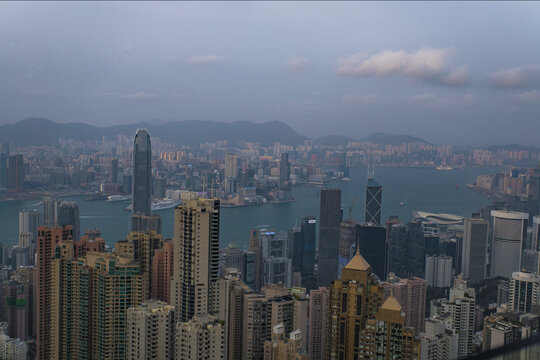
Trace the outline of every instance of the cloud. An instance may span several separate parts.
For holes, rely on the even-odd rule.
[[[530,91],[524,92],[511,95],[511,99],[515,101],[516,102],[524,104],[540,104],[540,91],[536,90],[532,90]]]
[[[222,57],[215,55],[206,55],[202,56],[193,56],[186,59],[186,63],[190,64],[199,65],[210,65],[222,63],[226,61],[226,59]]]
[[[336,70],[338,74],[346,76],[369,76],[384,77],[394,75],[402,75],[413,79],[419,81],[448,86],[462,86],[466,85],[469,73],[467,67],[463,66],[456,68],[450,66],[450,61],[455,53],[455,49],[434,49],[428,48],[419,50],[413,53],[408,53],[404,51],[385,51],[374,55],[368,58],[361,54],[357,54],[338,60]]]
[[[378,94],[347,94],[342,97],[342,102],[361,104],[366,105],[377,104],[381,104],[385,102],[385,100],[382,95]]]
[[[133,100],[149,100],[154,99],[158,97],[157,95],[151,93],[141,92],[136,92],[138,93],[127,94],[120,96],[124,99]]]
[[[540,85],[540,64],[531,64],[509,69],[498,71],[491,75],[490,80],[491,85],[498,88],[525,88]]]
[[[470,106],[474,105],[478,103],[478,98],[473,94],[469,93],[462,95],[454,95],[444,96],[438,95],[434,93],[424,93],[419,95],[403,96],[402,101],[406,104],[411,105],[416,107],[425,108],[456,108]]]
[[[288,69],[294,71],[298,72],[302,71],[308,67],[311,63],[311,60],[308,59],[304,57],[297,56],[293,56],[286,60],[285,65]]]

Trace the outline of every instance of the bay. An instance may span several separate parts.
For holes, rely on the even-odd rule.
[[[375,179],[383,186],[383,221],[390,215],[398,215],[403,223],[411,219],[413,210],[449,213],[464,216],[470,215],[489,203],[488,198],[466,188],[466,184],[474,181],[478,175],[496,172],[494,168],[467,168],[448,171],[439,171],[433,168],[391,167],[381,167],[376,169]],[[292,191],[296,201],[292,203],[276,204],[221,209],[220,228],[220,246],[225,247],[234,239],[241,248],[248,247],[250,229],[261,226],[278,231],[290,230],[300,218],[310,215],[319,216],[319,188],[298,185]],[[108,245],[113,247],[116,241],[124,239],[129,230],[129,212],[124,210],[128,202],[85,201],[84,196],[76,196],[62,199],[78,202],[80,211],[81,229],[100,228]],[[350,181],[338,181],[326,186],[342,188],[342,205],[344,218],[349,217],[349,211],[355,194],[356,199],[351,210],[352,218],[362,222],[364,218],[366,175],[366,168],[355,168],[350,171]],[[13,201],[0,203],[0,242],[11,246],[17,244],[18,228],[18,211],[25,209],[42,209],[37,200]],[[173,238],[173,228],[174,208],[158,211],[162,216],[162,228],[164,238]]]

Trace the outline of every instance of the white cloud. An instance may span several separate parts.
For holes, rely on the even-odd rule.
[[[490,80],[492,86],[500,88],[523,88],[540,85],[540,64],[531,64],[509,69],[498,71],[491,75]]]
[[[349,103],[353,103],[366,105],[375,104],[381,104],[386,101],[385,100],[382,95],[378,94],[347,94],[342,97],[342,101]]]
[[[357,54],[338,60],[336,69],[338,74],[348,76],[372,76],[383,77],[393,75],[401,75],[409,77],[416,80],[449,86],[462,86],[466,84],[468,76],[468,72],[467,68],[463,66],[457,69],[450,66],[450,61],[456,51],[452,49],[432,49],[428,48],[419,50],[413,53],[408,53],[404,51],[385,51],[374,55],[368,58],[361,54]]]
[[[186,63],[190,64],[201,65],[210,65],[215,64],[222,63],[226,61],[226,59],[220,56],[214,55],[205,55],[203,56],[193,56],[186,59]]]
[[[511,95],[511,98],[515,101],[519,103],[528,104],[540,104],[540,91],[536,90],[532,90],[530,91],[524,92]]]
[[[305,69],[311,64],[311,60],[308,59],[304,57],[296,56],[292,56],[285,62],[285,66],[289,69],[293,71],[301,71]]]
[[[442,95],[438,95],[434,93],[425,93],[421,94],[408,96],[403,97],[402,99],[405,103],[416,107],[427,108],[456,108],[470,106],[474,105],[478,103],[478,98],[473,94],[469,93],[462,95],[450,95],[446,96]]]
[[[141,92],[136,92],[138,93],[126,94],[121,96],[122,98],[130,100],[149,100],[154,99],[158,97],[157,95],[151,93]]]

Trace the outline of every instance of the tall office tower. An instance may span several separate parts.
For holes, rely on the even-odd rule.
[[[264,294],[256,293],[248,293],[244,295],[244,302],[243,339],[242,359],[249,360],[262,359],[264,356],[264,343],[269,338],[271,326],[271,306]]]
[[[374,319],[368,319],[366,325],[365,329],[360,330],[360,339],[356,341],[364,345],[359,347],[359,359],[393,359],[414,360],[419,358],[420,352],[420,344],[415,338],[413,329],[405,325],[405,316],[397,299],[391,295],[383,302]]]
[[[426,299],[427,284],[426,280],[416,277],[408,279],[401,279],[390,274],[386,282],[383,283],[384,293],[383,299],[387,298],[392,294],[398,300],[405,315],[405,325],[414,329],[415,335],[424,330]]]
[[[311,216],[308,216],[300,220],[300,232],[302,240],[302,245],[301,265],[300,270],[302,279],[301,282],[302,286],[308,290],[316,288],[317,280],[315,276],[315,266],[316,244],[316,230],[317,226],[315,217]]]
[[[12,190],[19,191],[23,189],[25,175],[24,172],[24,166],[23,155],[19,154],[15,155],[9,156],[8,161],[8,170],[7,174],[8,182],[8,189]]]
[[[452,267],[452,257],[444,255],[438,256],[426,256],[426,260],[425,277],[428,286],[435,287],[448,287],[451,285]]]
[[[174,246],[173,241],[169,240],[163,243],[162,249],[155,250],[152,262],[151,298],[168,303],[170,303],[170,283],[173,275],[174,259]]]
[[[224,184],[226,192],[236,192],[237,171],[238,155],[229,153],[225,155],[225,163],[224,176],[225,184]]]
[[[526,313],[531,310],[531,306],[539,303],[540,297],[540,276],[530,272],[522,271],[520,272],[514,272],[509,285],[508,304],[511,311],[519,313]]]
[[[90,292],[88,285],[90,279],[88,269],[82,266],[75,259],[74,244],[72,240],[60,241],[57,245],[51,268],[51,295],[50,322],[47,327],[50,334],[49,352],[50,358],[59,359],[88,359],[88,309],[88,304]]]
[[[53,280],[51,277],[52,269],[52,259],[54,258],[56,246],[60,241],[69,241],[73,239],[73,230],[71,226],[53,228],[41,227],[38,228],[38,237],[36,263],[36,311],[35,315],[36,321],[36,359],[43,360],[49,360],[53,354],[50,352],[51,334],[49,328],[51,317],[51,310],[53,305],[51,289]]]
[[[8,186],[8,173],[7,175],[8,167],[8,155],[4,152],[0,152],[0,192],[3,191],[7,190]]]
[[[468,357],[472,352],[473,348],[473,341],[475,318],[475,292],[474,288],[468,288],[466,281],[460,275],[455,279],[454,286],[450,289],[449,300],[442,303],[442,312],[450,314],[452,319],[453,327],[458,331],[458,358]]]
[[[340,233],[340,225],[342,217],[341,206],[341,189],[322,189],[320,193],[319,251],[318,258],[318,278],[317,280],[318,286],[329,286],[332,281],[338,278],[338,274],[339,241]]]
[[[133,179],[132,202],[132,214],[136,214],[149,216],[151,212],[152,180],[152,157],[150,137],[148,133],[145,129],[138,129],[134,138],[133,159]]]
[[[407,233],[407,227],[403,224],[392,224],[387,235],[388,243],[388,272],[393,273],[400,277],[406,277],[408,273],[407,264],[407,248],[408,244]]]
[[[380,306],[383,293],[382,287],[378,285],[378,281],[372,272],[371,267],[358,251],[350,262],[344,267],[341,279],[333,281],[330,287],[329,300],[329,317],[327,351],[327,359],[331,360],[344,359],[356,359],[361,354],[358,342],[361,330],[365,328],[368,319],[374,319]]]
[[[364,258],[371,264],[373,273],[375,273],[380,279],[384,279],[387,273],[387,255],[386,228],[383,226],[379,226],[372,223],[365,223],[363,224],[357,224],[356,232],[357,238],[357,247]]]
[[[89,322],[88,333],[89,344],[88,359],[110,359],[119,360],[125,358],[126,350],[126,318],[128,309],[141,304],[143,300],[143,276],[140,271],[140,265],[131,257],[116,256],[110,253],[87,253],[85,257],[78,260],[82,265],[87,267],[90,274],[90,295],[88,301]]]
[[[319,289],[310,291],[309,318],[309,338],[308,342],[309,350],[309,356],[311,360],[322,360],[326,359],[326,354],[328,327],[329,294],[327,289],[321,286]]]
[[[177,306],[177,319],[182,322],[189,321],[194,315],[213,313],[213,301],[219,270],[219,225],[220,203],[218,199],[205,199],[201,198],[196,200],[188,200],[175,209],[174,230],[174,261],[173,278],[171,282],[171,304]]]
[[[134,259],[139,262],[141,271],[144,278],[144,298],[149,298],[151,294],[151,281],[153,277],[152,268],[152,260],[156,250],[159,250],[163,248],[162,236],[154,231],[148,232],[131,232],[126,236],[126,241],[134,244]]]
[[[263,265],[261,247],[261,232],[257,229],[252,229],[250,232],[249,247],[249,251],[255,253],[254,276],[254,284],[253,291],[260,291],[263,281]]]
[[[374,174],[372,171],[368,176],[366,191],[365,223],[371,222],[377,225],[381,225],[382,207],[382,187],[374,178]]]
[[[195,316],[187,322],[178,322],[176,326],[176,360],[219,360],[223,359],[224,343],[224,333],[222,324],[213,317],[205,314]]]
[[[474,214],[472,218],[465,219],[464,224],[463,244],[462,251],[461,272],[465,278],[469,278],[474,282],[479,282],[485,279],[487,274],[488,243],[489,231],[489,221],[482,219]]]
[[[175,351],[174,346],[175,341],[174,334],[175,327],[174,316],[174,306],[158,301],[145,301],[138,306],[127,309],[127,318],[126,322],[127,326],[126,335],[127,342],[126,347],[126,359],[141,360],[161,359],[166,360],[173,360]]]
[[[110,176],[110,180],[112,184],[117,184],[118,182],[118,176],[119,168],[118,170],[119,161],[117,158],[113,158],[111,161]]]
[[[409,222],[407,225],[407,271],[410,276],[415,276],[425,278],[425,245],[422,224],[415,222]]]
[[[339,263],[340,267],[345,266],[351,257],[351,251],[353,251],[356,245],[357,237],[356,231],[357,227],[357,223],[351,218],[349,218],[340,223],[340,228],[339,251]]]
[[[57,222],[57,208],[58,204],[54,195],[47,195],[43,197],[43,226],[48,227],[54,227]]]
[[[420,360],[452,360],[457,359],[458,349],[458,332],[451,326],[451,320],[446,322],[444,318],[437,316],[425,320],[425,330],[420,335],[420,350],[421,348]]]
[[[124,173],[122,176],[122,192],[125,194],[132,194],[133,186],[133,175]]]
[[[285,286],[290,287],[292,286],[292,260],[287,258],[282,257],[278,258],[274,257],[270,257],[265,259],[263,264],[264,274],[264,284],[275,284],[279,282],[283,283]]]
[[[537,216],[533,216],[533,229],[532,233],[531,246],[532,250],[540,251],[540,215],[535,215]]]
[[[145,215],[137,214],[131,214],[131,231],[135,232],[139,232],[154,231],[161,235],[162,229],[162,219],[160,214]]]
[[[19,234],[24,233],[30,233],[31,237],[26,245],[24,245],[28,247],[30,265],[34,263],[34,255],[36,251],[36,247],[38,235],[38,227],[42,225],[42,220],[40,212],[36,210],[24,210],[19,213]],[[19,247],[22,247],[23,245],[19,243]]]
[[[529,215],[525,213],[510,211],[492,210],[491,215],[493,218],[492,241],[491,268],[490,278],[500,276],[510,278],[513,272],[520,271],[522,249],[527,233],[527,222]]]
[[[218,297],[219,301],[217,318],[224,323],[224,359],[242,359],[243,340],[244,302],[244,295],[253,291],[241,280],[239,274],[233,269],[218,280]]]
[[[294,287],[290,289],[290,293],[293,299],[293,310],[294,314],[293,323],[293,330],[300,330],[304,334],[300,342],[301,348],[303,354],[307,354],[309,350],[308,345],[309,323],[309,302],[310,300],[308,294],[307,289],[299,287]]]
[[[25,283],[15,278],[12,278],[5,282],[3,292],[5,295],[5,314],[8,326],[7,333],[11,338],[17,338],[24,341],[27,339],[28,331],[27,324],[28,326],[28,309],[26,305],[28,298],[28,292]]]
[[[291,332],[287,340],[285,334],[285,329],[283,324],[280,324],[273,327],[271,340],[266,341],[264,347],[264,360],[308,360],[309,356],[301,351],[301,344],[303,335],[302,331],[298,330]]]
[[[27,360],[28,347],[27,342],[23,341],[9,337],[6,332],[6,323],[0,323],[0,354],[2,354],[2,359],[9,360]]]
[[[290,184],[290,164],[288,158],[288,153],[282,153],[281,156],[279,168],[279,185],[281,189],[288,189]]]
[[[289,258],[289,238],[287,232],[280,232],[276,234],[274,231],[260,231],[260,243],[262,254],[262,258],[265,259],[270,257],[281,258]]]
[[[72,202],[62,201],[58,207],[58,225],[63,226],[70,225],[73,229],[73,241],[80,241],[80,223],[79,208],[77,202]]]
[[[153,184],[153,189],[154,197],[160,199],[165,198],[167,186],[167,179],[165,178],[155,178]]]

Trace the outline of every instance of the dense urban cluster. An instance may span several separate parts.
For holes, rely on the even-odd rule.
[[[411,219],[382,218],[383,187],[368,170],[364,219],[359,221],[343,210],[340,188],[322,185],[348,176],[348,169],[366,161],[412,165],[464,166],[481,160],[501,164],[513,157],[505,153],[458,152],[451,148],[424,144],[382,145],[355,143],[334,147],[315,146],[309,141],[295,147],[276,143],[268,148],[249,142],[237,147],[224,143],[203,144],[196,149],[152,142],[147,131],[139,129],[134,140],[124,137],[91,145],[64,140],[56,153],[27,148],[12,156],[5,142],[0,153],[0,186],[7,189],[6,197],[21,194],[42,196],[42,209],[19,212],[19,242],[14,248],[1,247],[0,358],[5,359],[257,359],[261,360],[324,359],[457,359],[529,338],[540,331],[540,231],[538,170],[512,171],[490,187],[506,194],[470,217],[416,211]],[[301,182],[320,186],[320,208],[308,213],[289,232],[255,227],[249,235],[249,248],[241,249],[234,241],[220,251],[220,211],[221,207],[292,201],[291,187]],[[131,200],[130,231],[110,249],[98,229],[81,229],[78,203],[60,200],[62,193],[87,192],[90,200],[106,197],[111,201]],[[159,207],[174,207],[174,238],[163,239],[161,217],[152,210]],[[507,191],[517,180],[521,181],[520,191]],[[484,188],[488,178],[482,176],[475,185]]]

